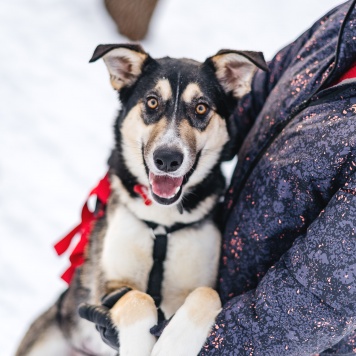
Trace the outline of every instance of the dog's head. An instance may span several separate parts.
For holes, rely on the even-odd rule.
[[[227,121],[237,100],[249,91],[252,78],[257,68],[267,69],[262,53],[258,52],[222,50],[202,63],[187,59],[175,59],[171,58],[153,59],[138,45],[125,45],[101,45],[97,47],[90,62],[103,58],[110,75],[111,85],[119,92],[122,108],[115,128],[116,132],[117,145],[128,171],[139,183],[148,187],[154,201],[162,205],[170,205],[178,203],[189,189],[204,180],[226,155],[229,133]]]

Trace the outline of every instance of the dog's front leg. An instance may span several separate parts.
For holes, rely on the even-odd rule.
[[[216,291],[208,287],[201,287],[196,289],[186,298],[185,302],[178,310],[163,332],[153,349],[151,356],[196,356],[202,348],[217,315],[221,309],[221,301]]]
[[[110,309],[111,318],[115,326],[119,331],[120,356],[141,356],[150,355],[156,339],[150,332],[150,328],[157,324],[157,310],[153,299],[147,294],[136,290],[132,290],[119,299],[115,305]]]

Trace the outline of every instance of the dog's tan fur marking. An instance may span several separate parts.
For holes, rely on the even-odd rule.
[[[114,89],[119,91],[122,87],[123,87],[124,83],[119,77],[112,75],[110,75],[110,83]]]
[[[179,134],[182,139],[184,142],[189,148],[190,152],[190,156],[196,155],[197,149],[197,137],[199,134],[196,130],[191,127],[187,120],[182,120],[179,127]]]
[[[203,96],[203,94],[198,84],[196,83],[189,83],[183,92],[182,94],[182,98],[186,103],[190,103],[194,98],[198,98]]]
[[[120,328],[122,327],[129,326],[143,319],[152,315],[157,316],[157,312],[154,301],[151,296],[145,293],[135,290],[127,293],[118,301],[110,311],[113,322]]]
[[[169,79],[163,79],[159,80],[155,87],[155,88],[160,94],[163,100],[166,101],[172,98],[172,91],[171,86],[168,80]]]
[[[151,124],[151,129],[150,131],[148,140],[145,149],[145,153],[150,152],[155,143],[164,132],[166,132],[168,122],[166,118],[163,118],[156,123],[152,125]]]
[[[109,281],[108,280],[105,284],[106,293],[109,293],[114,292],[114,291],[124,287],[127,287],[133,290],[137,290],[139,289],[137,285],[130,280],[126,279],[128,280],[121,279],[120,281],[113,280]]]
[[[211,313],[206,312],[210,311],[215,315],[221,308],[221,302],[219,296],[217,292],[211,288],[207,287],[199,287],[192,292],[187,298],[185,302],[187,312],[189,320],[195,323],[197,327],[204,326],[211,322],[212,317]],[[201,305],[204,305],[204,308],[200,308]]]

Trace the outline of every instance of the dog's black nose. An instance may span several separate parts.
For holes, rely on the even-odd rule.
[[[178,151],[167,149],[162,148],[156,150],[153,155],[154,161],[155,164],[158,169],[164,172],[172,172],[177,170],[181,165],[184,157],[182,153]]]

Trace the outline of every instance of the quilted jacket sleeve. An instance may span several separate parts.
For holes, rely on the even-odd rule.
[[[352,174],[343,187],[339,189],[319,216],[310,226],[305,235],[299,237],[289,251],[269,270],[256,289],[232,299],[225,305],[207,342],[200,355],[299,355],[310,355],[327,349],[356,328],[356,174]]]

